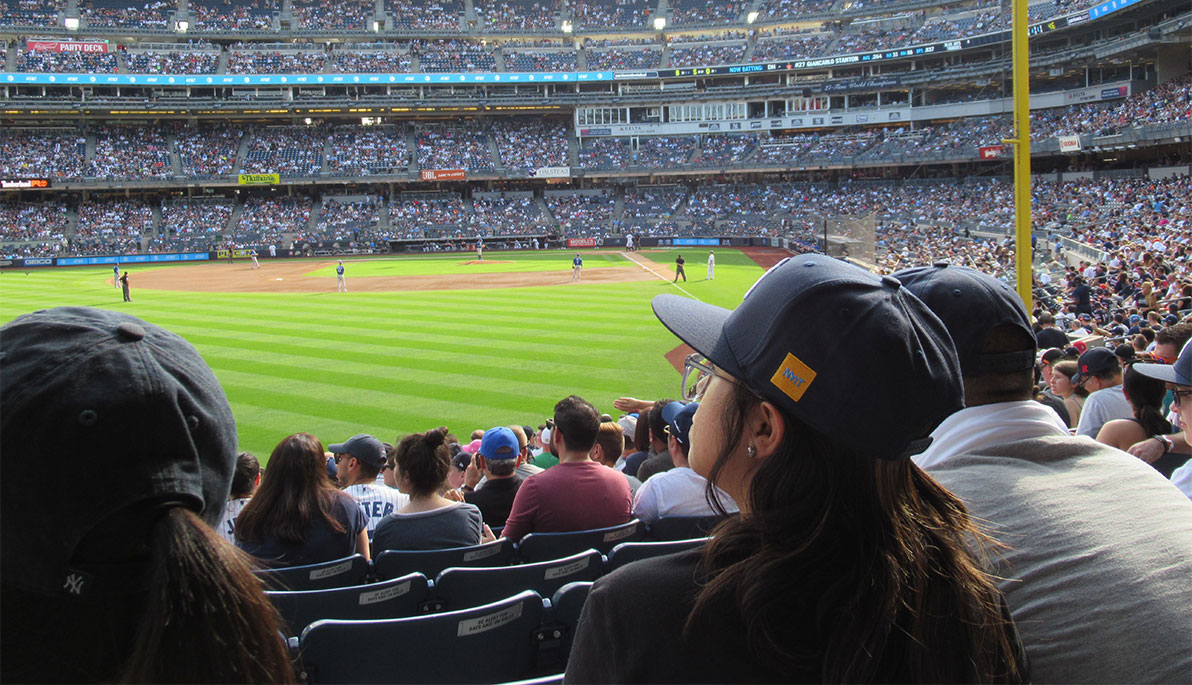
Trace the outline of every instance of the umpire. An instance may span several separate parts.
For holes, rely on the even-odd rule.
[[[673,282],[677,282],[680,276],[682,277],[685,282],[687,281],[684,268],[685,261],[680,253],[675,260],[676,268],[676,274]]]

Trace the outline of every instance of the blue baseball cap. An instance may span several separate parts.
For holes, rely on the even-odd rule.
[[[520,453],[519,444],[516,436],[510,428],[503,426],[498,426],[487,430],[482,436],[479,448],[479,454],[487,459],[494,460],[515,459]]]
[[[823,255],[807,254],[787,258],[770,269],[749,289],[740,307],[730,310],[671,294],[658,295],[652,302],[654,313],[671,332],[766,401],[838,443],[859,453],[890,460],[913,456],[930,446],[930,434],[943,420],[963,407],[963,391],[955,346],[940,319],[895,278],[878,276],[853,265]],[[884,409],[861,422],[855,421],[855,406],[860,399]]]
[[[672,436],[685,447],[689,446],[689,432],[696,412],[699,406],[699,402],[692,402],[685,404],[678,402],[671,402],[662,408],[662,418],[668,425]]]

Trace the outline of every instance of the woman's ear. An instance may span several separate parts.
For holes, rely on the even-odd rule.
[[[751,436],[748,444],[755,449],[748,451],[750,457],[759,460],[767,458],[775,453],[782,442],[785,434],[785,419],[782,413],[775,405],[764,401],[755,405],[748,419],[747,434]]]

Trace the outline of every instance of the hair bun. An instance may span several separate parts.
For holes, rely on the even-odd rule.
[[[441,427],[429,431],[425,433],[425,439],[428,447],[434,449],[444,444],[447,431],[446,427]]]

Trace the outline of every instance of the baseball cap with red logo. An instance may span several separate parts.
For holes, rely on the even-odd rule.
[[[1101,347],[1090,349],[1079,356],[1078,363],[1078,372],[1072,379],[1072,383],[1083,383],[1093,376],[1098,376],[1105,373],[1120,369],[1120,362],[1112,349]]]

